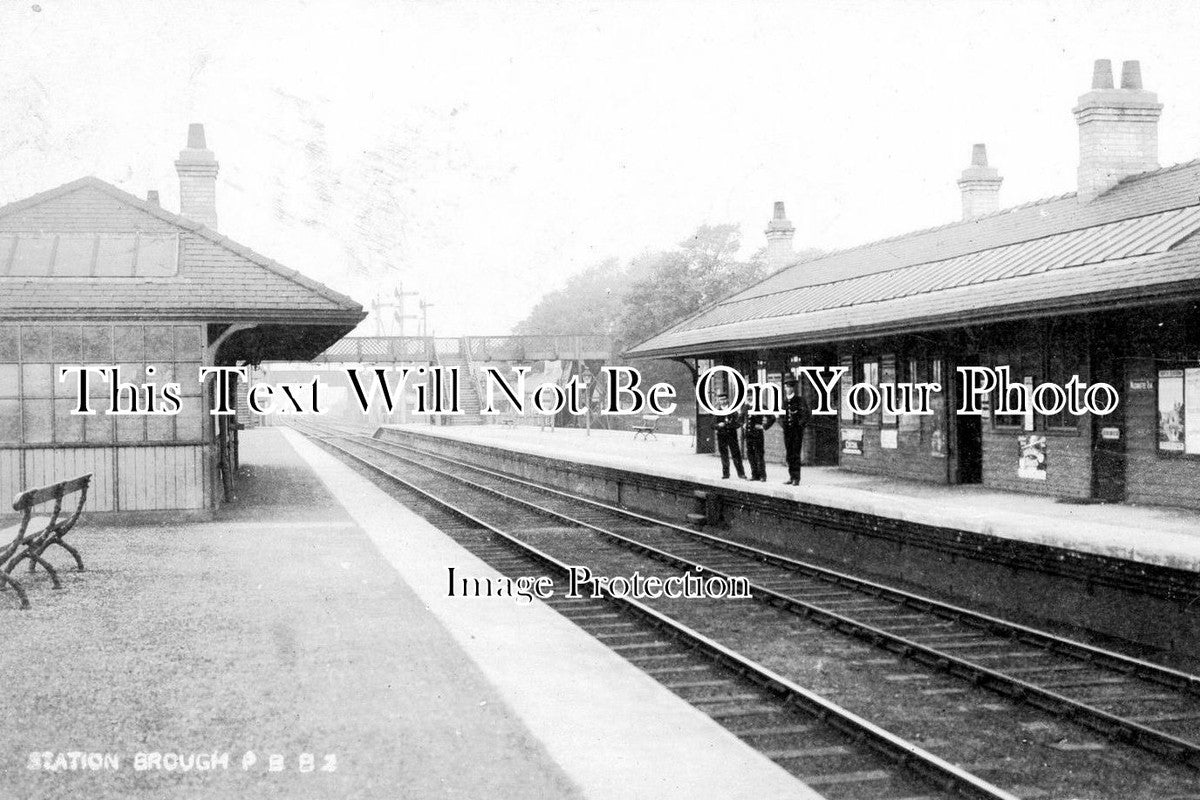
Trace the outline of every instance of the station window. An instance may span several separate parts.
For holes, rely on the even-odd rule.
[[[855,357],[843,356],[840,364],[847,370],[840,382],[839,390],[839,419],[845,423],[857,425],[867,423],[879,423],[880,411],[868,415],[855,414],[851,409],[849,401],[852,386],[865,382],[878,388],[880,377],[880,364],[878,360],[859,356]],[[867,402],[868,398],[862,392],[855,399],[861,404]]]
[[[947,441],[948,387],[945,379],[943,358],[931,358],[928,363],[928,382],[940,384],[943,389],[931,396],[932,414],[922,418],[922,440],[928,445],[930,453],[936,457],[945,457],[947,453]]]
[[[902,359],[893,354],[884,354],[881,359],[878,367],[879,371],[876,384],[885,383],[895,384],[899,382],[899,376],[900,370],[899,363]],[[897,426],[899,415],[885,410],[881,402],[880,420],[882,425],[889,426]]]
[[[0,325],[0,444],[96,444],[195,441],[202,439],[202,402],[197,377],[203,354],[200,325],[128,325]],[[78,402],[76,381],[57,379],[62,368],[84,365],[108,366],[119,365],[123,384],[180,382],[181,413],[157,417],[96,414],[87,416],[71,414]],[[108,383],[93,375],[89,381],[90,404],[100,413],[107,408],[110,394]],[[146,366],[154,366],[155,375],[146,375]]]
[[[1082,363],[1078,352],[1067,344],[1062,342],[1052,342],[1050,351],[1046,357],[1046,380],[1065,387],[1072,377],[1082,374]],[[1068,408],[1064,407],[1058,414],[1040,416],[1040,424],[1043,429],[1075,431],[1079,425],[1079,416],[1070,413]]]
[[[1040,370],[1035,368],[1035,364],[1039,359],[1035,358],[1026,349],[996,352],[994,363],[997,368],[1008,366],[1012,383],[1028,383],[1028,378],[1036,385]],[[1033,419],[1027,419],[1027,415],[1019,414],[1001,414],[994,411],[998,407],[999,391],[993,393],[991,400],[993,413],[993,427],[1003,429],[1024,430],[1031,427]]]
[[[1009,366],[1012,383],[1023,382],[1035,386],[1045,381],[1064,386],[1073,376],[1082,374],[1084,365],[1077,350],[1068,343],[1050,338],[1034,352],[1028,350],[1001,352],[995,355],[995,366]],[[993,424],[995,428],[1073,432],[1078,430],[1080,419],[1065,407],[1059,412],[1052,415],[993,414]],[[991,398],[993,413],[998,401],[998,391]]]
[[[782,386],[783,379],[789,377],[797,379],[798,383],[797,387],[799,392],[810,405],[815,408],[819,402],[817,389],[813,385],[812,380],[825,381],[830,380],[833,371],[831,365],[819,361],[807,363],[804,357],[797,355],[793,355],[786,358],[782,365],[781,374],[769,376],[769,380]],[[812,378],[802,376],[799,369],[806,366],[819,368]],[[836,411],[839,407],[839,395],[835,392],[831,400],[831,406]],[[842,383],[843,389],[850,376],[845,379]]]
[[[915,384],[924,381],[926,373],[922,359],[912,356],[898,356],[896,364],[897,374],[897,383]],[[901,445],[908,441],[918,444],[925,440],[926,436],[924,421],[924,416],[912,413],[900,413],[897,423],[900,432],[907,435],[901,437]]]
[[[880,380],[880,362],[876,360],[864,360],[856,362],[855,377],[857,383],[863,383],[878,387]],[[880,420],[880,412],[877,411],[869,415],[854,414],[856,423],[877,424]]]
[[[850,356],[842,356],[839,366],[843,367],[846,371],[839,383],[839,396],[838,400],[840,421],[847,423],[857,423],[857,416],[851,411],[847,400],[850,387],[854,381],[857,374],[854,361]]]

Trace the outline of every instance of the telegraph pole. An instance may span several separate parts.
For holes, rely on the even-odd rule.
[[[419,336],[423,337],[428,336],[428,309],[435,305],[424,300],[420,300],[419,305],[421,316]]]
[[[394,291],[396,299],[396,306],[395,317],[399,325],[399,337],[405,336],[405,320],[410,319],[416,319],[415,315],[404,313],[405,297],[415,297],[419,294],[416,292],[405,292],[401,282]]]
[[[404,292],[402,282],[394,291],[394,302],[385,302],[376,297],[372,304],[372,308],[376,316],[376,328],[377,336],[387,336],[384,323],[384,310],[393,310],[393,318],[399,325],[398,336],[404,337],[405,320],[416,319],[416,315],[404,313],[405,297],[416,297],[418,292]]]

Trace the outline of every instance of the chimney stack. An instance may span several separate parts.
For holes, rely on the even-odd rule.
[[[1162,110],[1155,93],[1143,90],[1139,62],[1135,60],[1123,62],[1120,88],[1114,88],[1112,66],[1108,59],[1095,61],[1091,91],[1081,96],[1073,111],[1079,127],[1080,158],[1078,170],[1078,198],[1088,202],[1116,185],[1122,178],[1158,168],[1157,123]]]
[[[773,217],[765,231],[767,242],[766,259],[768,267],[773,271],[789,265],[794,261],[793,240],[795,229],[786,217],[783,201],[775,201]]]
[[[215,185],[219,166],[212,151],[207,149],[204,127],[201,123],[193,123],[189,126],[187,148],[181,151],[179,159],[175,164],[180,180],[180,215],[200,223],[215,231],[218,227],[215,203]]]
[[[161,207],[160,196],[158,190],[148,190],[146,200],[148,204],[154,207]]]
[[[962,194],[962,219],[967,220],[997,211],[999,207],[998,194],[1003,180],[996,169],[988,166],[986,144],[979,143],[973,146],[971,166],[964,170],[957,182]]]

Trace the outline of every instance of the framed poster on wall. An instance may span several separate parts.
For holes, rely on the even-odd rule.
[[[864,428],[844,428],[841,430],[842,454],[862,455],[863,451]]]
[[[1047,472],[1047,464],[1046,437],[1041,435],[1018,436],[1018,477],[1027,480],[1046,480]]]
[[[1184,370],[1160,370],[1158,374],[1158,450],[1166,452],[1185,452]]]
[[[1184,452],[1188,454],[1200,454],[1200,368],[1189,368],[1184,371],[1184,411],[1183,415],[1184,431]]]

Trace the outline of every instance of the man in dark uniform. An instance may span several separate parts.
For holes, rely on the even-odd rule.
[[[746,479],[744,471],[741,452],[738,441],[738,430],[741,425],[741,411],[735,411],[723,416],[715,416],[714,427],[722,468],[722,478],[727,480],[730,476],[729,468],[731,458],[739,478]],[[726,394],[722,393],[716,396],[718,410],[725,410],[728,406],[728,398]]]
[[[744,437],[751,474],[750,480],[759,481],[766,481],[764,431],[770,428],[775,422],[775,416],[764,414],[748,414],[746,416]]]
[[[798,383],[795,377],[789,376],[784,383],[784,392],[783,413],[780,417],[780,423],[783,430],[789,478],[785,483],[792,485],[799,485],[801,472],[801,454],[804,430],[811,416],[811,407],[798,391]]]

